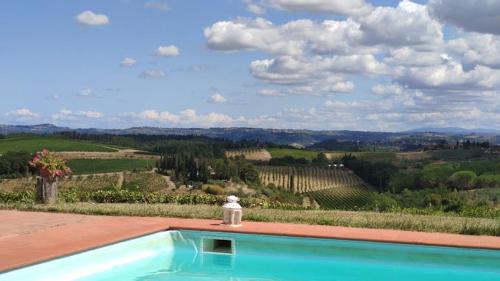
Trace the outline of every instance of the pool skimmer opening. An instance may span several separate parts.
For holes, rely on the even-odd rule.
[[[208,237],[204,237],[203,236],[201,245],[202,247],[202,252],[204,253],[225,254],[230,255],[234,255],[235,253],[235,243],[234,239],[224,238]]]

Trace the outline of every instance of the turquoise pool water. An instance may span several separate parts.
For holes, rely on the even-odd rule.
[[[0,274],[0,281],[47,280],[70,280],[92,281],[117,280],[122,281],[197,280],[260,281],[283,280],[296,281],[327,280],[350,281],[388,281],[392,280],[405,281],[430,281],[434,280],[447,281],[500,281],[500,251],[411,245],[354,241],[225,233],[194,231],[167,231],[123,242]],[[222,248],[226,253],[218,253],[206,252],[213,250],[210,246],[213,239],[222,239],[229,242],[218,245],[227,246],[232,242],[232,248]]]

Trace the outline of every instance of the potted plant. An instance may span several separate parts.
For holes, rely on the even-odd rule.
[[[30,165],[38,169],[40,177],[37,180],[37,202],[48,203],[57,203],[58,185],[58,178],[71,173],[71,169],[66,165],[66,161],[45,149],[42,150],[44,151],[35,153],[34,158],[30,161]]]

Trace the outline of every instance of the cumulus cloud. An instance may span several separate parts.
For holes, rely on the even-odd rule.
[[[258,50],[279,55],[300,55],[309,50],[313,51],[320,54],[331,53],[344,53],[354,50],[359,47],[359,42],[362,36],[359,24],[350,19],[344,21],[326,20],[320,23],[307,19],[303,19],[289,22],[282,25],[275,25],[271,22],[262,18],[252,19],[241,18],[234,21],[220,21],[204,29],[204,34],[207,39],[207,43],[208,47],[215,50],[224,51]],[[363,47],[365,51],[372,48]]]
[[[327,80],[324,82],[331,83],[333,81],[338,82],[342,80],[338,74],[382,74],[387,73],[388,69],[386,65],[380,62],[372,55],[364,55],[335,56],[331,57],[316,57],[308,59],[300,59],[292,57],[279,57],[274,59],[258,60],[251,62],[250,67],[251,72],[254,77],[273,83],[282,84],[294,84],[307,82],[311,83],[320,80]]]
[[[442,27],[440,23],[432,18],[429,14],[425,5],[420,5],[407,0],[402,0],[396,8],[390,7],[377,7],[369,14],[359,19],[361,26],[360,28],[363,33],[366,44],[380,44],[392,46],[403,46],[429,44],[439,44],[443,39]]]
[[[446,58],[447,54],[434,51],[420,51],[406,46],[404,47],[390,50],[388,55],[383,59],[387,64],[407,66],[429,66],[439,64],[443,61],[443,57]]]
[[[432,15],[441,21],[464,29],[470,31],[495,34],[500,35],[500,9],[500,1],[494,0],[430,0],[428,4],[429,9]]]
[[[178,48],[174,45],[169,45],[165,46],[159,46],[156,50],[156,55],[165,57],[178,56],[179,54],[180,53]]]
[[[145,3],[145,7],[147,8],[154,9],[162,11],[168,11],[169,9],[167,3],[154,1],[149,1]]]
[[[225,97],[218,93],[213,93],[215,94],[211,95],[208,101],[211,103],[214,103],[219,104],[227,102],[227,99]]]
[[[5,113],[6,116],[11,117],[22,120],[30,120],[35,119],[39,117],[39,115],[33,112],[29,109],[25,108],[15,110]]]
[[[96,14],[93,12],[89,10],[87,10],[77,15],[76,18],[77,22],[84,25],[92,26],[96,26],[105,25],[109,24],[109,20],[107,16],[104,14]]]
[[[455,52],[463,56],[463,63],[468,67],[472,67],[478,64],[488,66],[494,68],[500,68],[500,36],[488,34],[472,33],[463,33],[459,38],[448,40],[447,45],[450,51]]]
[[[161,78],[166,76],[166,74],[163,70],[159,69],[146,69],[148,70],[144,70],[139,76],[141,78],[145,78],[143,79],[150,78]]]
[[[120,66],[125,67],[127,67],[135,65],[138,62],[135,59],[127,57],[126,57],[121,61]]]
[[[493,69],[486,66],[477,65],[472,70],[468,71],[464,70],[462,64],[450,58],[449,60],[440,65],[436,65],[423,67],[410,67],[399,70],[396,76],[399,81],[414,88],[434,88],[452,90],[470,90],[492,89],[500,87],[500,70]]]
[[[407,0],[400,1],[394,6],[382,6],[374,7],[364,1],[346,1],[256,0],[243,3],[256,5],[259,9],[325,13],[348,16],[324,20],[298,19],[276,24],[267,19],[258,17],[254,19],[242,18],[216,22],[204,29],[207,45],[209,49],[231,53],[242,51],[257,51],[264,54],[249,62],[250,74],[262,84],[257,91],[257,95],[280,97],[302,94],[313,95],[323,95],[354,92],[357,88],[354,82],[362,79],[376,81],[367,100],[359,100],[348,102],[329,99],[322,108],[284,110],[270,117],[294,127],[322,125],[334,119],[351,129],[360,127],[381,129],[394,128],[404,128],[404,124],[419,127],[429,124],[438,125],[451,118],[461,127],[460,120],[471,126],[472,119],[460,118],[461,113],[478,117],[476,124],[488,124],[486,117],[497,121],[499,117],[497,100],[500,94],[500,35],[469,32],[473,29],[462,26],[463,30],[454,30],[445,37],[443,30],[450,21],[444,20],[433,5],[451,3],[450,7],[460,6],[464,1],[431,0],[428,6]],[[483,8],[470,7],[462,10],[467,14],[461,21],[477,22]],[[349,6],[360,4],[369,8],[359,13],[339,12],[337,4]],[[492,1],[484,1],[494,15],[498,14]],[[473,31],[495,33],[490,30],[477,29]],[[447,13],[461,13],[448,8]],[[490,17],[484,15],[485,20],[492,22]]]

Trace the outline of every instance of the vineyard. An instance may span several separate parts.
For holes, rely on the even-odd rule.
[[[320,205],[324,209],[334,209],[355,210],[364,205],[368,202],[369,196],[372,191],[364,186],[341,186],[332,188],[311,192],[305,193]]]
[[[261,183],[267,186],[272,186],[292,192],[309,196],[323,208],[351,209],[365,204],[371,189],[357,176],[350,169],[340,168],[329,169],[317,167],[297,167],[275,166],[260,166],[258,169]]]
[[[243,156],[245,159],[255,161],[268,161],[271,159],[271,155],[266,149],[254,148],[248,148],[250,149],[229,150],[225,152],[226,157],[230,158],[233,157]]]

